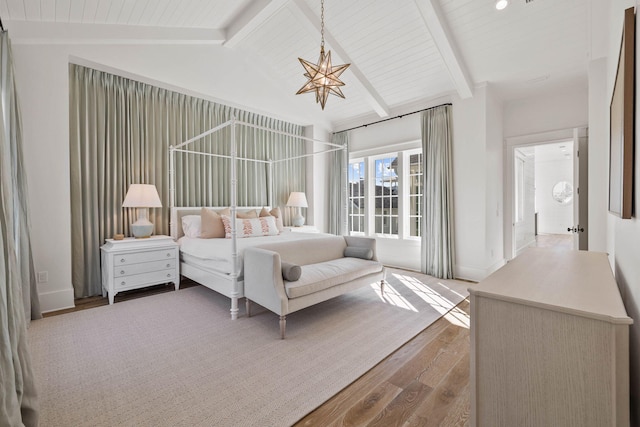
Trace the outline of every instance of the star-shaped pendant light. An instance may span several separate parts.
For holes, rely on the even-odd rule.
[[[351,65],[349,64],[344,64],[336,66],[332,66],[331,59],[331,51],[325,53],[324,46],[324,0],[321,0],[321,43],[320,56],[317,64],[312,63],[301,58],[298,58],[305,70],[304,76],[309,80],[305,84],[296,94],[301,94],[314,91],[316,95],[316,102],[320,102],[323,111],[329,94],[345,98],[345,97],[340,87],[346,85],[339,78],[342,73]]]

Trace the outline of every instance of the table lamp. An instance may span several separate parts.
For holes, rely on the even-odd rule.
[[[148,220],[148,208],[162,207],[162,205],[155,185],[147,184],[131,184],[122,205],[124,207],[128,207],[137,208],[137,221],[131,224],[131,229],[135,238],[149,238],[153,232],[154,225]]]
[[[305,219],[301,213],[301,208],[304,207],[304,208],[308,207],[307,200],[304,192],[292,192],[287,202],[287,206],[297,208],[297,212],[293,219],[293,225],[296,227],[300,227],[304,225]]]

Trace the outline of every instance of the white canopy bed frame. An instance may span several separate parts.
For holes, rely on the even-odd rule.
[[[273,191],[272,168],[273,164],[330,153],[340,150],[347,150],[346,146],[293,134],[237,120],[235,117],[217,126],[176,146],[171,145],[169,149],[169,164],[170,208],[171,209],[170,226],[171,236],[176,240],[183,235],[181,221],[182,215],[193,214],[199,214],[201,207],[175,207],[176,180],[175,171],[175,153],[183,153],[228,159],[231,161],[230,174],[231,191],[230,195],[231,241],[231,255],[233,268],[229,274],[214,272],[180,261],[180,274],[230,298],[231,302],[231,318],[235,320],[238,316],[238,299],[244,297],[244,283],[239,276],[239,265],[236,228],[237,196],[237,190],[236,161],[262,163],[267,165],[267,198],[269,207],[273,207]],[[238,157],[237,152],[236,130],[237,126],[244,126],[298,139],[304,142],[314,142],[322,144],[327,148],[320,151],[274,160],[268,160]],[[224,155],[192,150],[185,148],[190,144],[204,137],[220,131],[230,126],[230,155]],[[240,207],[244,209],[260,209],[263,207]]]

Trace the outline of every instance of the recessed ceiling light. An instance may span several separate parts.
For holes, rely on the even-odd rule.
[[[497,0],[495,4],[495,6],[497,10],[501,10],[505,9],[508,5],[508,0]]]

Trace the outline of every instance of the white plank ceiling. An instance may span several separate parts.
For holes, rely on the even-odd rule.
[[[321,112],[312,95],[307,95],[310,107],[336,128],[386,117],[426,105],[432,100],[454,92],[463,98],[471,97],[476,84],[489,83],[496,87],[505,100],[539,91],[542,85],[557,85],[570,79],[585,79],[589,57],[589,0],[512,0],[505,10],[497,11],[492,0],[325,0],[325,39],[335,65],[347,62],[353,64],[343,75],[345,100],[333,97],[328,100],[326,110]],[[173,31],[188,29],[213,30],[222,35],[220,40],[201,39],[202,43],[221,43],[227,48],[236,49],[270,68],[262,74],[266,84],[281,86],[283,95],[292,97],[305,81],[298,57],[314,61],[318,58],[320,37],[320,0],[0,0],[0,16],[8,29],[20,22],[65,24],[72,23],[100,26],[158,27]]]

